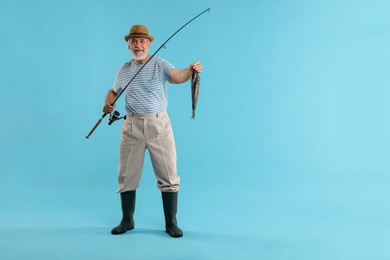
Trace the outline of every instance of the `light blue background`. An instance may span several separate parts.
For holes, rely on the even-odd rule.
[[[120,1],[116,0],[82,1],[2,1],[0,12],[0,72],[2,121],[0,131],[0,257],[6,259],[278,259],[389,259],[390,183],[390,89],[390,35],[389,0],[303,1]],[[123,37],[134,23],[146,24],[151,34],[155,36],[151,51],[155,51],[169,36],[192,17],[209,7],[213,10],[201,16],[177,35],[157,54],[181,69],[200,59],[204,67],[196,120],[191,120],[191,101],[189,83],[169,86],[169,112],[174,128],[178,153],[178,169],[182,179],[178,219],[185,232],[184,239],[174,240],[165,235],[161,200],[150,162],[147,157],[135,214],[136,230],[115,238],[108,233],[120,220],[119,196],[115,193],[120,132],[120,122],[107,127],[107,117],[88,141],[85,136],[100,117],[105,95],[113,83],[116,70],[131,57]],[[123,114],[125,105],[121,99],[117,106]]]

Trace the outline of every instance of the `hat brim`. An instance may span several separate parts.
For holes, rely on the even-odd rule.
[[[150,40],[148,41],[152,42],[154,39],[154,37],[149,35],[138,34],[135,34],[131,35],[126,35],[125,34],[124,39],[126,42],[131,38],[145,38]]]

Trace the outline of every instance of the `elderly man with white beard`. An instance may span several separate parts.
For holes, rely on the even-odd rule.
[[[149,49],[154,37],[150,35],[145,25],[134,25],[130,30],[129,34],[124,37],[133,58],[130,62],[125,63],[117,72],[115,81],[112,87],[107,93],[103,113],[111,113],[115,107],[112,102],[126,85],[147,61],[145,66],[134,79],[125,91],[126,120],[124,120],[122,127],[122,134],[120,146],[118,187],[117,191],[121,196],[122,219],[119,225],[111,230],[112,235],[122,234],[134,228],[134,215],[136,196],[136,190],[139,186],[143,167],[145,151],[148,149],[157,181],[157,187],[161,191],[165,221],[165,230],[172,237],[183,237],[183,231],[178,227],[176,218],[178,201],[178,192],[180,181],[176,165],[176,151],[174,137],[170,120],[167,111],[167,81],[174,84],[180,84],[190,80],[193,71],[202,72],[201,62],[194,62],[186,68],[179,70],[167,61],[160,58],[150,58]]]

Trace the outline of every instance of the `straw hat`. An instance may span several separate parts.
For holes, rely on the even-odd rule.
[[[149,35],[147,28],[143,25],[134,25],[130,30],[128,35],[125,35],[124,38],[126,42],[131,38],[145,38],[150,40],[150,42],[152,42],[154,38],[153,36]]]

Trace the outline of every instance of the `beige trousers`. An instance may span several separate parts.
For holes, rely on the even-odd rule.
[[[143,168],[145,152],[148,148],[154,171],[157,178],[157,185],[160,190],[164,192],[177,192],[180,182],[180,178],[177,174],[176,161],[176,151],[173,133],[171,123],[167,113],[165,112],[149,115],[136,115],[128,112],[122,126],[122,135],[120,147],[119,166],[119,175],[118,179],[119,185],[117,192],[121,192],[136,190],[139,186]]]

